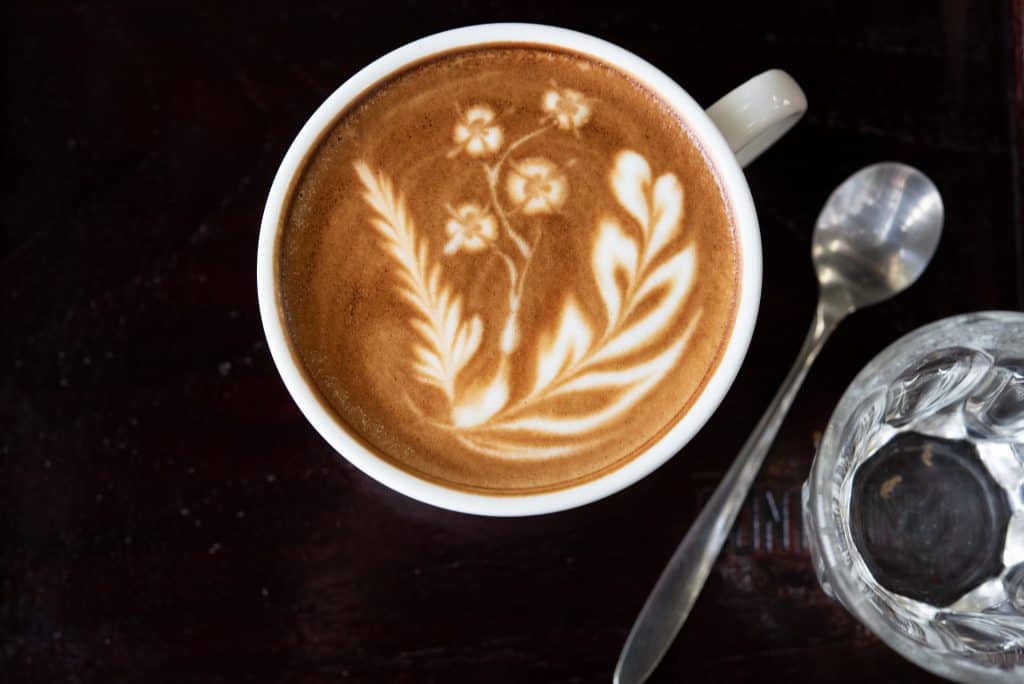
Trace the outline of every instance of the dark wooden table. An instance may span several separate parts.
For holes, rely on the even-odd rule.
[[[930,174],[945,195],[947,228],[932,268],[911,291],[846,321],[810,374],[708,587],[654,681],[760,681],[911,682],[932,679],[890,651],[818,590],[801,535],[798,491],[832,407],[857,370],[890,341],[921,324],[962,311],[1024,307],[1022,284],[1020,9],[1007,1],[675,3],[677,14],[634,0],[617,9],[593,9],[589,3],[389,2],[244,3],[232,8],[182,0],[172,3],[9,4],[4,11],[3,191],[0,273],[0,682],[607,682],[626,633],[657,575],[782,379],[810,321],[815,295],[808,240],[819,208],[832,187],[860,166],[883,159],[905,160]],[[660,66],[705,104],[762,68],[789,69],[809,94],[810,113],[787,139],[748,170],[764,234],[765,286],[758,329],[741,374],[722,407],[686,450],[655,474],[616,496],[572,512],[527,519],[484,519],[437,510],[388,491],[341,461],[305,422],[283,388],[263,343],[254,287],[255,244],[264,197],[282,153],[313,108],[357,68],[404,42],[444,28],[496,19],[531,20],[569,26],[613,40]]]

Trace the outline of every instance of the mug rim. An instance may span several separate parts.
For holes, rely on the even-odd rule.
[[[581,506],[611,495],[644,478],[674,456],[697,434],[721,403],[733,383],[749,346],[758,312],[762,277],[762,258],[759,225],[747,182],[734,154],[704,109],[669,76],[642,58],[608,41],[569,29],[531,23],[494,23],[467,26],[432,34],[396,48],[359,70],[330,94],[304,124],[289,147],[275,175],[264,207],[257,249],[257,290],[260,314],[269,351],[289,393],[305,417],[334,450],[362,472],[391,489],[422,502],[458,512],[495,516],[519,516],[549,513]],[[688,410],[662,436],[627,462],[595,478],[555,490],[532,493],[487,494],[452,488],[417,476],[389,462],[361,444],[322,403],[293,352],[279,300],[277,269],[277,243],[290,189],[307,156],[340,113],[361,94],[410,64],[455,49],[488,44],[537,44],[558,47],[593,58],[631,76],[650,89],[679,115],[718,179],[734,227],[739,257],[738,301],[731,330],[717,366]]]

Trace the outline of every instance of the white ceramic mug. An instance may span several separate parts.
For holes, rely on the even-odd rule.
[[[332,93],[307,121],[288,150],[273,181],[262,220],[257,259],[257,281],[260,310],[269,349],[286,386],[301,411],[328,443],[357,468],[390,488],[424,502],[452,510],[485,515],[510,516],[547,513],[579,506],[612,494],[641,479],[672,457],[693,437],[719,405],[734,380],[749,345],[758,310],[762,277],[759,227],[749,189],[741,169],[782,136],[806,110],[806,97],[790,76],[779,70],[766,71],[743,84],[705,110],[663,72],[626,50],[589,35],[551,26],[506,23],[465,27],[425,37],[394,50],[362,69]],[[722,185],[738,237],[741,272],[736,320],[725,350],[714,373],[689,411],[661,438],[621,467],[588,482],[558,490],[528,495],[485,495],[448,488],[415,476],[383,460],[364,447],[320,401],[297,364],[280,307],[276,248],[289,190],[309,151],[351,101],[409,64],[456,48],[499,43],[549,45],[567,49],[610,65],[648,87],[676,111],[700,145]]]

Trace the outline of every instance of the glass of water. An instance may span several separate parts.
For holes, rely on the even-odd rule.
[[[1024,313],[990,312],[955,316],[925,326],[896,341],[863,369],[846,391],[831,418],[803,491],[804,515],[815,568],[823,589],[902,656],[941,676],[964,682],[1024,682]]]

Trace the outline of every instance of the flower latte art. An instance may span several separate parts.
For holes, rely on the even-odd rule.
[[[518,317],[529,263],[542,235],[531,240],[513,227],[516,212],[525,215],[557,212],[565,202],[570,182],[555,162],[539,156],[507,163],[507,202],[502,203],[495,188],[509,154],[519,144],[544,131],[544,127],[517,139],[493,165],[481,165],[493,201],[486,209],[469,202],[453,210],[445,228],[450,237],[443,253],[491,251],[508,267],[508,312],[500,339],[501,360],[491,380],[459,392],[458,376],[480,347],[483,329],[480,317],[464,318],[462,299],[445,288],[436,266],[431,270],[411,219],[387,176],[358,161],[355,167],[366,189],[364,197],[377,216],[373,221],[400,269],[399,292],[415,314],[409,321],[421,338],[412,346],[414,378],[440,389],[450,406],[450,415],[442,418],[464,444],[490,455],[511,458],[544,458],[578,450],[634,404],[674,366],[701,312],[698,308],[684,329],[671,329],[673,339],[664,341],[675,312],[682,307],[691,285],[695,259],[693,246],[664,256],[664,249],[679,231],[683,213],[683,190],[677,177],[669,172],[653,180],[647,159],[632,150],[617,154],[609,178],[614,196],[636,225],[631,235],[611,213],[601,219],[591,257],[593,275],[603,300],[603,329],[586,318],[571,294],[567,295],[555,329],[539,337],[533,384],[523,397],[510,397],[510,357],[521,342]],[[548,415],[543,406],[563,393],[607,391],[607,405],[575,414]],[[574,130],[586,120],[587,107],[573,90],[570,96],[548,91],[542,100],[547,103],[576,102],[574,112],[558,112],[557,117]],[[501,129],[493,124],[478,134],[497,142],[472,151],[473,134],[460,122],[455,129],[455,139],[467,141],[466,151],[475,156],[500,151]],[[515,249],[508,253],[497,243],[499,222]],[[486,106],[477,105],[470,109],[489,125],[495,118]],[[626,365],[613,371],[605,367],[618,359]],[[649,352],[631,363],[623,359]],[[636,311],[651,302],[642,315]]]
[[[282,300],[295,352],[326,402],[356,438],[389,461],[443,484],[478,490],[520,492],[564,487],[598,475],[638,454],[685,414],[716,365],[735,318],[738,261],[732,229],[717,181],[686,129],[658,99],[617,71],[577,55],[539,47],[491,47],[455,52],[416,65],[373,89],[341,116],[309,160],[295,187],[280,247]]]

